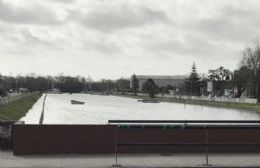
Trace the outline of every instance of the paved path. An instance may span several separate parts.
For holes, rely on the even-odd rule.
[[[115,164],[115,159],[114,155],[55,155],[13,156],[11,151],[0,151],[0,167],[3,168],[68,168],[103,168],[112,167],[113,164]],[[124,155],[120,154],[118,158],[118,163],[122,165],[122,167],[127,167],[131,168],[138,167],[202,167],[205,162],[205,156],[201,154],[182,154],[164,155],[166,156],[152,154],[146,155]],[[260,167],[260,154],[222,154],[211,154],[209,157],[209,162],[211,165],[211,167]]]

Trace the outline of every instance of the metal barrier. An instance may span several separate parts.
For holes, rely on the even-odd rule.
[[[209,137],[209,130],[214,128],[223,129],[229,128],[236,129],[241,129],[245,128],[246,129],[250,128],[255,129],[260,129],[260,120],[247,120],[249,121],[243,120],[109,120],[108,123],[110,125],[115,125],[119,128],[115,134],[115,167],[121,166],[118,163],[118,147],[123,146],[163,146],[186,147],[205,147],[205,166],[209,166],[209,152],[208,148],[211,147],[256,147],[256,146],[260,147],[260,143],[208,143]],[[163,128],[161,129],[170,128],[195,129],[199,128],[205,130],[205,139],[204,143],[152,143],[138,142],[124,143],[120,143],[118,139],[118,131],[121,128]],[[182,126],[179,124],[183,124]]]
[[[4,97],[0,97],[0,106],[3,105],[5,105],[9,103],[23,98],[29,96],[33,94],[34,93],[14,93],[12,94],[11,94],[7,96]]]
[[[260,126],[260,120],[110,120],[109,119],[108,124],[113,125],[131,124],[135,123],[140,125],[144,124],[143,125],[151,123],[154,124],[164,124],[166,123],[171,124],[182,123],[186,124],[203,123],[205,124],[209,123],[226,124],[234,123],[232,124],[249,124],[247,123],[254,124],[259,124]]]

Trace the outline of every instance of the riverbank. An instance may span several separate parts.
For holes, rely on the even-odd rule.
[[[260,103],[255,104],[249,103],[242,103],[224,102],[211,101],[201,100],[195,100],[183,99],[179,99],[168,97],[156,97],[157,100],[161,102],[177,103],[188,104],[205,106],[212,107],[224,108],[233,109],[244,110],[256,112],[260,112]],[[148,96],[130,95],[124,95],[116,94],[116,96],[120,96],[133,98],[138,99],[149,99]]]
[[[13,101],[5,105],[0,106],[0,120],[4,121],[11,120],[18,120],[24,116],[28,111],[30,109],[31,109],[35,102],[40,98],[41,94],[39,93],[34,93],[34,94],[24,97],[18,100]]]

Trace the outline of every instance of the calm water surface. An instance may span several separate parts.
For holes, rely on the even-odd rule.
[[[143,103],[139,102],[135,99],[113,96],[106,96],[82,94],[48,94],[46,101],[44,124],[107,124],[108,120],[256,120],[260,119],[260,115],[257,113],[239,110],[209,107],[194,105],[188,105],[176,103],[168,103],[164,102],[158,103]],[[38,124],[41,112],[43,98],[42,96],[22,120],[26,123]],[[81,101],[85,101],[85,105],[71,105],[70,100],[72,99]]]

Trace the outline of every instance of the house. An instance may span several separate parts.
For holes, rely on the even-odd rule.
[[[140,89],[147,80],[148,79],[153,79],[157,86],[160,87],[165,87],[169,85],[174,86],[172,87],[180,88],[184,83],[186,77],[187,79],[187,76],[181,75],[169,76],[171,75],[135,75],[138,80],[139,87]],[[130,79],[130,89],[132,89],[133,83],[133,74]]]

